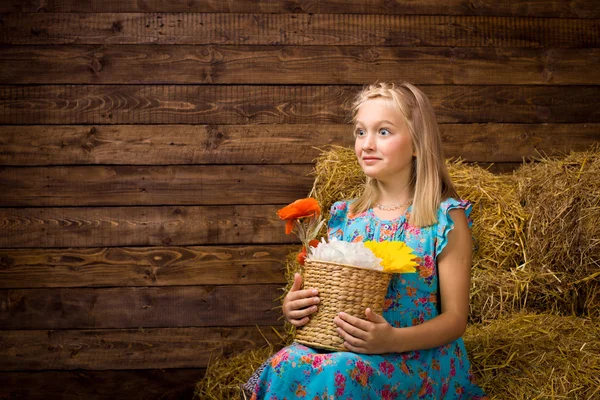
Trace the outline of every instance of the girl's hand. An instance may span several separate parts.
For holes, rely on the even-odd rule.
[[[304,325],[309,322],[309,316],[317,311],[317,304],[319,303],[320,299],[316,296],[318,293],[316,289],[312,289],[300,290],[302,283],[302,278],[300,274],[296,273],[294,277],[294,281],[290,290],[284,299],[283,306],[283,313],[286,319],[294,326],[299,327]]]
[[[337,330],[339,335],[345,340],[344,346],[351,351],[356,353],[373,354],[381,354],[395,351],[393,350],[393,332],[394,328],[380,315],[375,313],[369,307],[364,311],[368,320],[365,320],[351,316],[345,313],[340,313],[333,319],[338,327]]]

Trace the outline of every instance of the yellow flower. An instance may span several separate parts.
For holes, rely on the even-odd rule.
[[[375,256],[382,259],[381,264],[384,272],[395,273],[416,272],[417,263],[415,261],[416,256],[411,248],[402,241],[386,241],[382,242],[368,241],[364,243],[365,247],[371,250]]]

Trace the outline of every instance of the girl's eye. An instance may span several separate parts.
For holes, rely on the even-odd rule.
[[[364,137],[366,134],[364,130],[360,129],[356,129],[354,132],[354,136],[357,137]]]
[[[383,136],[386,136],[390,134],[389,130],[385,128],[383,128],[380,130],[380,134]]]

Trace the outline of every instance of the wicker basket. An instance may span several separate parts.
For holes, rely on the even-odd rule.
[[[381,314],[385,297],[390,280],[391,274],[376,270],[322,261],[307,261],[304,267],[303,279],[304,288],[317,288],[320,300],[318,311],[310,316],[310,322],[296,330],[295,341],[313,347],[337,351],[348,351],[343,345],[343,340],[337,332],[333,319],[342,311],[358,318],[365,319],[365,309],[370,308],[376,313]]]

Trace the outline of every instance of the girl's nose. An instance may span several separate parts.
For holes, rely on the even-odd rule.
[[[374,135],[367,133],[363,141],[363,150],[373,150],[375,147],[375,135]]]

